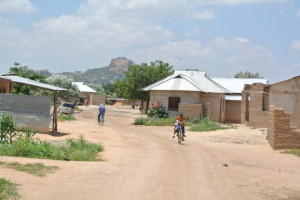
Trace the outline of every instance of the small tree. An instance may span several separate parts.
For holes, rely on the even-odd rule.
[[[29,79],[45,83],[45,76],[35,72],[35,71],[31,69],[30,70],[28,66],[21,66],[21,64],[16,62],[15,62],[13,67],[10,68],[9,72],[12,73],[16,74],[18,76]],[[40,91],[36,88],[32,88],[31,86],[21,85],[23,84],[15,84],[17,83],[13,84],[13,94],[14,94],[33,95],[38,93]]]
[[[252,73],[246,70],[244,72],[242,71],[239,72],[234,75],[234,78],[264,78],[260,76],[259,73]]]
[[[0,115],[0,142],[5,142],[12,143],[13,137],[17,134],[15,130],[16,130],[16,124],[14,120],[11,118],[13,117],[7,114],[2,114],[4,115]]]
[[[80,93],[79,88],[75,85],[71,83],[73,83],[72,79],[70,79],[65,76],[57,74],[55,74],[45,80],[48,82],[46,83],[53,85],[67,89],[69,91],[62,91],[58,92],[58,97],[70,102],[74,101],[78,98]]]

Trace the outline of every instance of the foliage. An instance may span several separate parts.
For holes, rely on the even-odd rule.
[[[58,97],[65,100],[65,101],[72,102],[76,101],[77,97],[78,99],[79,97],[80,92],[78,87],[76,85],[72,84],[73,82],[73,80],[65,76],[57,74],[55,74],[45,79],[48,84],[63,88],[67,89],[67,91],[59,91],[58,93]]]
[[[241,71],[235,74],[234,77],[235,78],[264,78],[260,76],[259,73],[252,73],[246,70],[244,71],[246,72]]]
[[[221,124],[216,122],[210,121],[208,118],[204,117],[200,117],[198,120],[194,121],[193,125],[188,129],[191,131],[195,131],[199,132],[204,131],[212,131],[222,129],[227,129],[230,127],[225,127],[221,126]]]
[[[62,114],[58,115],[58,121],[76,121],[76,118],[74,116],[70,115],[67,115]]]
[[[118,97],[122,97],[133,100],[139,100],[146,101],[148,98],[148,93],[145,91],[143,91],[143,88],[170,75],[174,72],[172,69],[173,67],[168,64],[157,60],[149,64],[145,63],[138,65],[133,65],[129,67],[127,72],[125,72],[125,79],[119,80],[114,84],[115,88],[115,92]]]
[[[294,149],[290,150],[286,150],[281,153],[289,154],[293,154],[300,157],[300,149]]]
[[[35,175],[41,177],[41,176],[45,176],[47,173],[51,173],[55,170],[59,168],[56,166],[46,166],[42,163],[36,163],[32,164],[28,163],[26,164],[22,164],[15,162],[12,163],[8,163],[4,165],[5,167],[19,171],[27,172],[27,173]]]
[[[19,199],[19,196],[17,192],[17,184],[15,184],[3,178],[0,178],[0,200],[9,200],[7,199],[14,200]]]
[[[106,95],[110,97],[115,97],[116,96],[115,93],[115,88],[114,84],[110,83],[106,83],[108,84],[104,84],[103,87]]]
[[[88,86],[96,91],[95,95],[96,94],[101,94],[105,95],[105,91],[102,85],[101,84],[91,83],[86,85]]]
[[[84,139],[82,135],[78,140],[74,139],[69,139],[66,146],[56,146],[44,141],[40,141],[39,139],[28,139],[20,137],[14,141],[10,144],[6,143],[0,145],[0,156],[12,156],[25,157],[46,159],[63,160],[89,161],[95,161],[100,160],[96,157],[98,152],[103,151],[103,146],[95,144],[90,144]]]
[[[33,80],[45,83],[45,79],[46,77],[38,73],[37,73],[33,70],[28,68],[28,66],[21,66],[20,63],[14,63],[15,66],[10,68],[9,73],[13,73],[17,75],[18,76]],[[13,89],[12,93],[15,94],[30,95],[34,95],[39,93],[39,91],[37,88],[33,88],[30,86],[14,83],[13,85]]]
[[[168,112],[167,112],[165,107],[164,107],[162,103],[161,105],[158,101],[156,105],[153,105],[152,103],[152,107],[148,112],[148,117],[163,118],[169,117],[168,116]]]
[[[139,117],[140,118],[136,118],[134,122],[134,125],[145,125],[147,121],[147,118]]]
[[[16,124],[14,120],[11,118],[13,117],[7,114],[2,114],[4,115],[0,115],[0,142],[5,142],[12,143],[13,137],[16,136]]]

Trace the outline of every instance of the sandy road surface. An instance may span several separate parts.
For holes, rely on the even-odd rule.
[[[23,199],[31,200],[64,199],[81,200],[89,199],[114,200],[171,199],[194,200],[198,199],[217,200],[253,199],[258,200],[300,200],[300,158],[292,155],[286,155],[271,149],[265,140],[265,136],[257,129],[252,129],[242,125],[235,129],[203,133],[187,132],[188,137],[182,146],[177,144],[176,140],[171,138],[172,127],[148,127],[131,125],[133,119],[139,116],[138,112],[125,107],[107,107],[106,121],[104,126],[99,126],[96,121],[97,106],[83,107],[83,112],[76,114],[77,122],[59,122],[59,133],[55,135],[43,134],[37,135],[42,139],[57,141],[72,137],[76,138],[83,133],[87,140],[104,144],[105,150],[100,156],[106,161],[100,162],[86,162],[58,161],[7,157],[0,157],[0,161],[10,162],[15,161],[22,163],[42,162],[48,165],[55,165],[61,168],[55,172],[44,177],[37,177],[24,173],[0,167],[0,176],[22,185],[18,188]]]

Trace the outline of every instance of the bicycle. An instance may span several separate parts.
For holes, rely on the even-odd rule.
[[[179,122],[177,126],[177,132],[178,142],[180,145],[183,140],[184,142],[184,138],[182,128],[182,126],[183,128],[182,123]]]

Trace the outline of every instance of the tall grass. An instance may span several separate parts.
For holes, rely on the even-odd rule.
[[[10,144],[5,143],[0,146],[0,156],[11,156],[26,157],[46,159],[63,160],[86,161],[98,161],[101,159],[97,158],[97,153],[103,151],[103,147],[101,145],[88,143],[81,135],[79,139],[67,139],[67,146],[56,146],[47,142],[38,140],[32,140],[23,138],[19,138]]]

